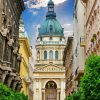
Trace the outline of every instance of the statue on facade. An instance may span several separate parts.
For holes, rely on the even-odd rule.
[[[4,28],[4,25],[1,30],[2,35],[5,37],[7,37],[8,33],[9,35],[10,30],[8,28]]]
[[[13,46],[14,41],[13,38],[10,38],[8,42],[8,44],[9,46]]]
[[[17,56],[17,60],[21,61],[22,57],[22,55],[18,53]]]
[[[13,52],[15,54],[17,54],[18,50],[18,48],[19,47],[15,46]]]

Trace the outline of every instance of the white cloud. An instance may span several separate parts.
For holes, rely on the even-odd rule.
[[[66,37],[73,34],[73,24],[69,23],[64,24],[62,25],[64,29],[64,33],[65,37]]]
[[[49,0],[29,0],[25,1],[25,6],[26,4],[28,8],[37,8],[38,9],[42,7],[46,7]],[[60,5],[58,4],[65,2],[63,1],[68,1],[66,0],[53,0],[55,5]]]
[[[39,12],[37,10],[29,9],[28,11],[34,15],[38,15]]]
[[[37,15],[38,13],[38,11],[33,11],[32,13],[33,15]]]

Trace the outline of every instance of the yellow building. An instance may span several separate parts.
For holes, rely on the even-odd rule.
[[[30,83],[29,74],[29,59],[31,55],[31,52],[29,43],[28,38],[24,36],[24,26],[22,20],[20,23],[19,31],[20,35],[19,40],[20,46],[19,53],[21,54],[22,58],[20,66],[20,76],[22,80],[22,87],[21,92],[24,92],[25,95],[29,95],[29,87]]]

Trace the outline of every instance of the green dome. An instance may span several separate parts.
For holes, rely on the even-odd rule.
[[[57,21],[56,17],[56,13],[54,11],[54,4],[52,0],[50,0],[48,3],[48,11],[46,15],[46,19],[43,23],[39,29],[39,36],[64,36],[63,31],[63,29],[59,22]]]
[[[46,19],[43,23],[39,29],[39,36],[45,36],[43,35],[48,36],[50,35],[51,36],[63,36],[63,29],[60,24],[56,19]]]

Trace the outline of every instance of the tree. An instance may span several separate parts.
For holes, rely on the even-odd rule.
[[[67,96],[65,100],[80,100],[80,95],[79,91],[75,92],[70,96],[68,98]]]
[[[1,83],[0,84],[0,100],[28,100],[28,97],[26,96],[22,93],[17,92],[13,91],[5,85]]]
[[[95,55],[91,55],[86,61],[85,72],[83,78],[81,79],[80,86],[81,100],[100,100],[100,56]]]

